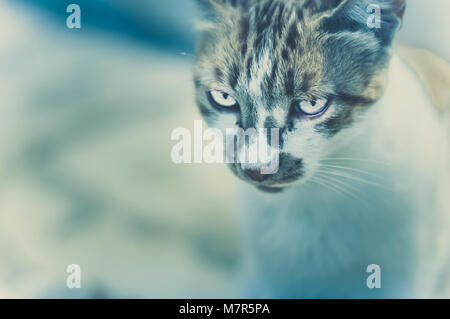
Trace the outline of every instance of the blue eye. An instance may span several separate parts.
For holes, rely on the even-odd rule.
[[[328,99],[322,98],[324,99],[320,99],[308,101],[300,101],[296,102],[295,107],[295,111],[298,113],[306,115],[311,116],[317,115],[323,112],[328,106]]]

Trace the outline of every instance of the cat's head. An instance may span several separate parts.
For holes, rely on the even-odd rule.
[[[249,167],[239,163],[229,164],[232,171],[239,177],[266,191],[277,191],[294,182],[304,180],[313,175],[318,165],[318,161],[338,145],[341,135],[350,132],[358,118],[363,117],[366,110],[381,97],[385,84],[385,76],[390,56],[389,52],[393,37],[400,24],[405,7],[405,0],[199,0],[205,13],[205,20],[202,24],[202,33],[197,50],[194,72],[197,103],[207,123],[224,131],[228,128],[279,128],[279,169],[275,174],[261,175],[255,166]]]

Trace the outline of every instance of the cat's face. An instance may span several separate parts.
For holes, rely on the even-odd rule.
[[[224,130],[228,128],[279,128],[279,169],[275,174],[261,175],[255,166],[249,167],[239,163],[230,164],[230,168],[239,177],[266,191],[277,191],[294,182],[305,180],[314,174],[319,160],[337,146],[341,134],[348,133],[370,105],[382,96],[389,57],[388,50],[404,9],[404,1],[398,0],[371,1],[359,0],[291,0],[253,0],[201,0],[208,17],[197,51],[194,75],[197,102],[208,125]],[[381,9],[381,28],[370,28],[368,24],[372,10],[368,9],[369,4],[378,4]]]

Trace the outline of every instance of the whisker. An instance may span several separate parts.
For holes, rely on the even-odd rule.
[[[319,179],[316,177],[312,177],[311,176],[310,181],[315,183],[321,186],[331,190],[335,192],[339,195],[346,195],[331,185],[324,183],[325,181],[323,179]]]
[[[333,168],[342,169],[359,173],[374,177],[380,179],[380,177],[372,173],[359,169],[338,165],[320,164],[323,167],[329,168]]]
[[[318,161],[333,161],[331,160],[354,161],[363,162],[380,164],[385,165],[390,165],[390,163],[371,159],[356,158],[346,157],[326,157],[328,158],[323,158]]]
[[[354,198],[361,199],[359,200],[364,199],[365,203],[369,202],[369,199],[358,189],[352,185],[344,181],[332,176],[325,175],[329,180],[336,182],[334,183],[339,183],[343,188],[346,187],[346,189],[350,192],[354,192],[351,194],[356,194],[360,196],[362,198],[357,198],[359,197],[355,195]],[[322,174],[327,174],[324,172],[323,171]],[[317,172],[320,174],[321,172]],[[325,176],[323,175],[321,175],[321,176]]]
[[[319,169],[318,172],[322,172],[333,175],[349,179],[370,185],[382,188],[383,189],[384,189],[388,188],[384,185],[361,178],[362,177],[352,175],[347,173],[329,169],[324,168],[326,169]]]
[[[339,195],[347,195],[353,198],[360,200],[359,198],[355,196],[352,192],[342,186],[341,187],[332,182],[329,178],[329,176],[320,175],[316,175],[316,177],[322,177],[320,180],[324,185],[329,186],[330,189],[334,189]]]
[[[352,187],[343,181],[339,181],[339,180],[330,176],[325,175],[321,175],[319,176],[325,177],[329,180],[330,184],[333,180],[336,184],[336,182],[339,182],[342,186],[338,188],[340,189],[348,195],[357,200],[360,201],[365,204],[368,202],[366,198],[361,195],[362,194],[358,192],[353,189],[353,193],[352,191]],[[359,193],[357,194],[361,197],[356,196],[354,192]],[[333,185],[337,186],[334,184],[333,184]],[[345,185],[346,187],[346,188],[344,187]]]

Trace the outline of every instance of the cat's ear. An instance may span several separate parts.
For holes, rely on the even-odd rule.
[[[345,0],[328,16],[324,17],[322,24],[323,28],[328,32],[334,33],[342,31],[354,31],[373,32],[380,41],[381,44],[386,46],[390,45],[395,34],[401,24],[406,7],[406,0]]]

